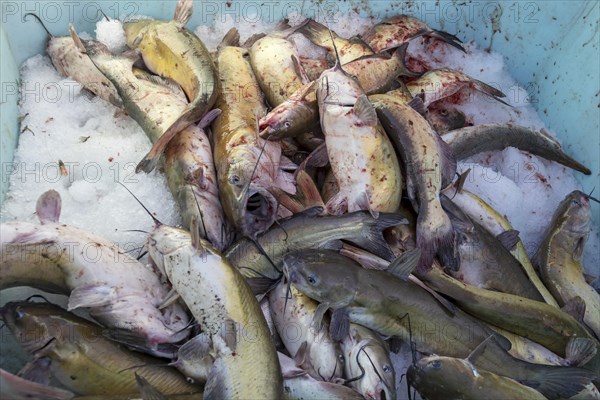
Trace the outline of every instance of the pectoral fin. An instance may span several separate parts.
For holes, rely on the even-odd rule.
[[[115,302],[117,298],[117,294],[115,288],[111,286],[92,285],[90,286],[76,288],[72,291],[68,301],[68,311],[83,307],[87,308],[90,307],[100,307],[108,305]]]
[[[349,317],[346,308],[338,308],[333,311],[330,324],[330,334],[331,338],[335,341],[340,341],[347,337],[349,333],[350,325]]]
[[[586,304],[583,299],[579,296],[575,296],[567,301],[561,309],[564,312],[568,314],[574,318],[581,323],[584,323],[584,319],[586,308]]]
[[[60,195],[57,191],[53,190],[49,190],[41,195],[37,200],[36,209],[36,213],[42,225],[49,223],[58,223],[61,211],[61,199]]]
[[[32,360],[25,364],[17,374],[21,378],[44,385],[50,385],[51,373],[50,367],[51,365],[51,359],[48,357],[40,357]]]
[[[353,110],[355,114],[361,121],[364,125],[371,126],[377,126],[377,114],[375,108],[366,95],[360,95],[354,105]]]

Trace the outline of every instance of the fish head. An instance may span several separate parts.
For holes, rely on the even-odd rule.
[[[314,124],[314,113],[312,108],[305,100],[297,101],[293,101],[289,100],[280,104],[259,120],[260,137],[264,139],[273,140],[278,140],[289,137],[293,137],[304,132]]]
[[[191,245],[191,241],[190,234],[185,230],[161,224],[154,229],[149,236],[146,243],[149,255],[163,276],[163,277],[168,276],[166,273],[164,259],[181,248]]]
[[[407,374],[408,382],[418,390],[424,389],[429,391],[439,389],[447,390],[450,394],[455,388],[468,387],[467,385],[472,384],[472,379],[478,375],[477,370],[467,361],[462,359],[432,355],[424,357],[409,367]]]
[[[364,376],[354,384],[358,390],[366,399],[373,400],[396,400],[395,377],[395,371],[389,356],[389,351],[379,343],[373,340],[366,339],[359,342],[354,346],[354,351],[350,354],[355,358],[346,362],[359,363],[364,370]],[[361,369],[357,366],[353,369],[358,371]]]
[[[237,159],[242,161],[227,165],[227,171],[220,180],[219,187],[221,194],[221,201],[225,214],[235,227],[245,236],[254,238],[258,234],[264,232],[274,223],[277,212],[278,204],[275,198],[260,181],[261,180],[273,175],[272,171],[265,171],[269,163],[262,163],[256,169],[256,158],[246,157],[240,155]]]
[[[590,229],[591,210],[590,199],[589,195],[578,190],[575,190],[566,196],[559,206],[557,213],[561,214],[566,221],[565,227],[570,231],[579,235],[588,234]]]
[[[554,215],[550,230],[556,232],[560,232],[562,239],[561,239],[563,247],[571,250],[575,259],[580,259],[584,247],[590,232],[591,216],[591,210],[590,199],[596,200],[589,195],[578,190],[568,194],[559,205]]]
[[[52,317],[65,311],[60,308],[51,304],[22,302],[9,302],[0,308],[0,318],[13,334],[15,338],[26,352],[30,354],[38,353],[56,339],[61,339],[66,332],[63,333],[64,324],[60,318],[54,318]]]
[[[454,108],[430,107],[427,113],[426,118],[435,131],[440,134],[464,127],[466,123],[466,117],[464,113]]]
[[[352,260],[334,251],[328,250],[304,250],[287,254],[284,258],[283,265],[283,271],[287,279],[297,290],[311,298],[320,302],[341,302],[352,296],[358,283],[358,279],[355,268],[362,268]]]
[[[132,49],[137,48],[144,36],[146,32],[151,24],[151,20],[143,19],[138,20],[134,20],[127,22],[123,24],[127,46]]]

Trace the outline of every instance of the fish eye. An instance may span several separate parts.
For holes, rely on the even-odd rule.
[[[441,362],[438,360],[436,360],[430,363],[430,364],[434,369],[438,369],[441,368]]]
[[[577,206],[581,206],[581,203],[578,201],[574,199],[571,202],[571,204]]]
[[[23,319],[25,315],[24,313],[20,308],[16,308],[14,312],[14,317],[16,321],[19,321]]]
[[[284,123],[284,127],[286,128],[290,128],[291,124],[289,121],[287,121]]]
[[[318,279],[316,275],[314,274],[310,274],[307,279],[308,283],[312,285],[314,285],[318,283]]]
[[[446,116],[448,115],[448,111],[445,109],[441,109],[440,111],[440,115],[442,116]]]
[[[239,176],[237,175],[231,175],[229,178],[229,182],[236,185],[239,184],[240,180]]]
[[[387,372],[391,372],[392,369],[390,368],[392,367],[386,364],[382,366],[384,367],[382,368],[384,372],[389,373]]]

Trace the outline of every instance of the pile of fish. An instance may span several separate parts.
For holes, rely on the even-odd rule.
[[[2,395],[12,399],[177,398],[234,399],[396,399],[398,375],[405,372],[408,384],[425,399],[587,399],[600,397],[600,296],[585,279],[581,257],[590,226],[590,195],[575,191],[567,196],[556,211],[535,257],[530,260],[518,235],[507,220],[478,197],[461,188],[466,175],[457,176],[457,161],[481,152],[515,147],[590,175],[590,170],[566,154],[550,135],[514,125],[465,126],[465,116],[455,110],[428,111],[430,104],[463,90],[478,90],[501,102],[503,92],[450,68],[414,73],[404,64],[408,42],[425,36],[464,51],[457,38],[403,14],[377,24],[360,38],[344,39],[312,19],[293,27],[285,24],[241,44],[235,28],[226,35],[215,54],[208,51],[199,37],[184,27],[192,14],[191,0],[180,0],[172,21],[142,19],[123,23],[129,51],[114,55],[101,41],[81,39],[72,25],[68,37],[49,37],[47,52],[57,69],[137,121],[154,145],[137,167],[138,174],[160,167],[182,212],[183,227],[165,226],[147,210],[155,225],[146,240],[147,261],[140,261],[99,236],[60,222],[61,198],[53,189],[40,196],[35,210],[40,223],[8,222],[1,225],[0,289],[28,286],[68,296],[68,309],[30,299],[4,305],[0,317],[31,359],[16,376],[0,370]],[[288,37],[295,32],[328,51],[325,59],[302,59]],[[389,355],[406,345],[413,355],[408,371],[395,371]],[[85,250],[91,245],[98,255],[92,261]],[[63,387],[49,387],[51,378]]]

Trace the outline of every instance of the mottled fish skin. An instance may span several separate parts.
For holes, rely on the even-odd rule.
[[[506,97],[504,93],[497,89],[465,74],[457,71],[445,68],[428,71],[417,79],[406,84],[406,85],[412,96],[420,96],[426,108],[430,106],[429,105],[437,101],[450,96],[465,88],[479,91],[501,102],[504,102],[498,98]]]
[[[5,399],[20,400],[28,400],[33,398],[39,400],[69,400],[74,398],[75,394],[67,390],[56,388],[26,380],[0,368],[0,396]]]
[[[350,385],[367,399],[374,400],[396,400],[396,376],[393,364],[390,358],[390,352],[386,343],[380,338],[378,334],[360,325],[350,324],[349,333],[342,342],[345,359],[345,372],[348,380],[362,375],[364,367],[364,376],[350,383]]]
[[[303,85],[303,81],[294,63],[294,57],[297,61],[299,57],[297,51],[291,42],[283,38],[269,35],[260,39],[253,44],[249,50],[249,60],[257,80],[267,100],[272,107],[276,107],[287,99]]]
[[[217,179],[211,146],[203,127],[192,125],[182,131],[170,141],[165,151],[165,173],[169,187],[181,210],[184,226],[189,230],[192,217],[204,222],[200,226],[200,234],[221,250],[228,246],[232,237],[231,230],[225,219],[224,213],[219,198]],[[131,70],[134,60],[130,58],[111,54],[104,45],[96,41],[82,41],[94,63],[117,88],[127,112],[143,129],[152,142],[156,143],[164,133],[186,108],[188,101],[165,81],[144,72]],[[211,110],[212,115],[217,114]]]
[[[457,269],[459,261],[454,249],[454,233],[451,222],[440,202],[440,191],[449,184],[456,171],[456,164],[447,147],[425,119],[412,108],[404,103],[403,99],[389,95],[374,95],[369,97],[376,108],[380,120],[395,145],[406,171],[406,185],[409,198],[418,214],[416,244],[421,250],[421,260],[418,268],[422,271],[429,269],[436,254],[440,257],[446,267]]]
[[[310,81],[317,80],[323,72],[331,67],[326,59],[317,59],[300,57],[300,62],[308,77]]]
[[[189,335],[185,328],[189,321],[186,313],[179,304],[173,304],[162,310],[158,308],[163,299],[168,295],[169,288],[162,283],[159,275],[120,249],[116,245],[86,231],[58,222],[58,215],[54,215],[52,219],[43,221],[43,226],[25,222],[9,222],[0,225],[2,252],[0,267],[0,288],[20,286],[29,286],[56,293],[70,295],[69,308],[73,309],[81,307],[88,308],[91,316],[108,327],[130,332],[143,341],[139,346],[152,354],[169,357],[171,353],[159,350],[159,344],[180,342]],[[56,192],[51,191],[44,194],[41,198],[59,196]],[[38,207],[38,216],[44,215],[44,211]],[[94,249],[93,257],[87,253]]]
[[[476,367],[468,360],[450,357],[434,356],[429,356],[423,358],[408,368],[407,373],[408,384],[413,387],[425,398],[429,400],[447,400],[451,399],[476,400],[484,398],[492,400],[520,399],[543,400],[547,398],[537,391],[512,379],[504,377]]]
[[[350,321],[372,329],[385,336],[398,337],[405,341],[412,340],[418,351],[427,354],[441,354],[461,358],[467,357],[480,343],[489,338],[491,330],[458,308],[452,314],[427,291],[411,282],[405,282],[384,271],[363,269],[359,264],[333,251],[322,250],[290,253],[286,256],[284,262],[284,274],[298,290],[338,312],[346,314]],[[531,364],[514,358],[506,352],[511,343],[497,334],[494,339],[489,341],[483,353],[478,356],[474,364],[478,367],[503,376],[509,377],[534,387],[551,398],[569,397],[581,391],[598,374],[584,369]],[[569,379],[560,381],[560,385],[546,384],[568,375]],[[451,337],[439,330],[452,329]],[[409,319],[411,328],[409,333]],[[553,310],[557,309],[548,305]]]
[[[335,32],[331,31],[325,26],[313,20],[309,20],[310,21],[296,31],[302,34],[314,44],[327,50],[328,56],[332,59],[336,59],[336,52],[334,48],[334,42],[342,65],[357,59],[361,57],[376,54],[368,45],[358,38],[346,39],[340,37]]]
[[[177,228],[162,225],[155,228],[148,240],[149,254],[160,269],[164,270],[174,288],[189,308],[204,333],[210,336],[215,361],[208,378],[204,392],[204,398],[210,399],[232,398],[280,399],[282,392],[282,379],[274,345],[267,324],[257,301],[244,277],[209,243],[197,237],[192,238],[188,232]]]
[[[290,137],[294,137],[309,130],[315,129],[319,123],[319,112],[314,81],[302,86],[288,98],[259,119],[259,127],[262,139],[277,140]]]
[[[543,281],[562,307],[577,295],[585,302],[584,322],[600,339],[600,295],[585,281],[582,259],[583,249],[590,233],[591,221],[591,211],[590,196],[580,191],[573,191],[565,197],[558,206],[548,227],[544,238],[537,251],[535,261]]]
[[[198,121],[213,107],[218,95],[217,72],[210,54],[200,39],[191,31],[184,27],[192,15],[192,0],[179,0],[175,12],[174,19],[170,21],[152,20],[142,20],[123,23],[127,44],[130,48],[139,50],[148,69],[158,75],[172,79],[179,84],[187,96],[189,103],[177,119],[172,123],[138,166],[137,170],[148,172],[154,168],[158,159],[171,139],[179,132],[193,123]]]
[[[229,46],[221,49],[218,57],[220,88],[220,94],[216,106],[223,111],[213,124],[214,158],[216,165],[221,200],[225,214],[234,227],[244,236],[254,237],[258,234],[267,230],[275,221],[277,209],[277,203],[274,197],[268,192],[268,188],[276,185],[281,156],[281,147],[279,143],[260,139],[257,134],[257,121],[266,111],[261,91],[248,60],[248,53],[245,49]],[[293,191],[293,184],[291,188],[281,188],[288,191]]]
[[[124,106],[115,87],[95,66],[87,55],[78,47],[70,36],[63,37],[50,37],[46,47],[46,51],[57,71],[62,75],[73,79],[80,83],[83,87],[102,99],[109,102],[120,109]]]
[[[408,42],[413,39],[423,36],[430,36],[444,41],[454,47],[464,52],[465,51],[457,37],[442,31],[435,30],[419,19],[408,15],[399,15],[388,19],[375,25],[366,32],[362,37],[365,41],[377,54],[387,50],[398,47]]]
[[[0,309],[0,316],[27,353],[31,354],[36,359],[46,357],[50,359],[50,374],[68,390],[81,395],[117,395],[134,394],[138,392],[134,371],[145,376],[148,381],[165,394],[187,394],[197,392],[199,387],[188,383],[183,375],[171,367],[153,366],[164,364],[163,360],[132,351],[116,343],[105,338],[102,327],[68,312],[57,306],[46,303],[17,302],[7,304]],[[135,366],[139,368],[128,369]]]
[[[442,134],[442,139],[449,145],[458,161],[485,151],[502,150],[508,147],[514,147],[549,160],[554,161],[587,175],[592,174],[589,169],[566,154],[561,147],[559,142],[545,131],[537,131],[524,127],[508,124],[484,124],[476,126],[462,128]]]
[[[401,195],[402,178],[397,157],[390,141],[378,121],[375,109],[358,83],[343,70],[338,61],[333,68],[324,72],[317,83],[317,95],[321,125],[324,134],[328,157],[340,191],[326,203],[326,210],[333,215],[362,210],[368,210],[375,215],[379,212],[392,212],[398,209]]]
[[[290,355],[294,358],[305,341],[307,348],[303,349],[307,366],[306,370],[315,379],[330,381],[342,378],[344,371],[343,356],[339,344],[332,339],[329,333],[329,324],[327,319],[318,330],[311,326],[317,310],[318,303],[291,287],[288,295],[286,282],[281,281],[269,294],[269,301],[272,318],[279,335]]]
[[[355,77],[360,86],[366,94],[383,93],[392,88],[399,76],[405,76],[412,77],[420,75],[409,71],[405,64],[405,60],[406,46],[403,46],[394,52],[391,56],[385,55],[375,55],[365,56],[347,63],[343,65],[344,71],[351,76]]]

